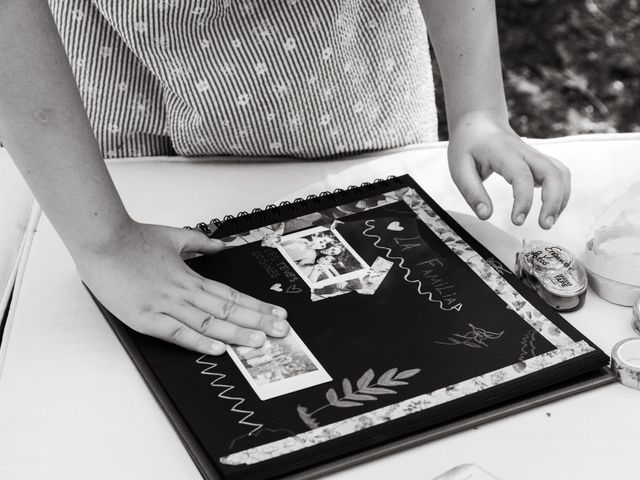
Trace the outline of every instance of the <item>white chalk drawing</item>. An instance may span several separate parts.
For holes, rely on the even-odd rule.
[[[230,443],[228,449],[232,450],[237,443],[246,438],[251,437],[257,437],[263,434],[286,434],[291,437],[296,434],[290,430],[286,429],[276,429],[264,427],[256,431],[242,435],[233,439]]]
[[[523,337],[521,341],[521,352],[519,358],[520,362],[527,358],[535,356],[535,350],[536,352],[535,343],[535,336],[536,332],[533,330],[529,330]]]
[[[323,426],[283,439],[234,453],[219,459],[223,465],[251,465],[327,442],[333,439],[343,437],[352,433],[410,415],[472,394],[535,372],[552,365],[558,364],[594,350],[586,342],[580,341],[526,360],[520,364],[508,366],[449,386],[390,405]]]
[[[229,410],[240,415],[244,415],[237,423],[245,426],[251,429],[248,435],[252,435],[265,426],[262,424],[247,421],[256,413],[249,410],[245,410],[238,408],[247,401],[243,397],[231,396],[226,394],[235,388],[233,385],[222,383],[226,377],[225,374],[213,371],[217,367],[217,363],[204,360],[209,355],[202,355],[196,360],[196,364],[208,366],[200,372],[203,375],[210,376],[214,379],[210,382],[210,386],[221,389],[217,396],[222,399],[235,402]]]
[[[294,294],[302,292],[302,289],[294,284],[290,284],[287,288],[286,291],[287,294]]]
[[[500,332],[491,332],[482,328],[476,327],[472,324],[468,324],[470,328],[468,332],[461,334],[454,333],[445,341],[436,341],[433,343],[444,345],[462,345],[477,349],[490,346],[486,342],[490,340],[497,340],[504,334],[504,330]]]
[[[455,254],[469,266],[471,270],[483,280],[505,303],[507,308],[513,310],[547,340],[556,347],[574,344],[573,340],[548,319],[507,282],[494,267],[481,256],[444,222],[435,212],[413,189],[407,187],[400,190],[402,199],[416,214],[447,246]]]
[[[362,402],[376,401],[379,395],[396,394],[395,390],[390,388],[409,384],[405,380],[414,376],[421,371],[417,368],[398,372],[398,368],[392,368],[379,376],[376,382],[372,383],[376,375],[372,369],[368,369],[356,382],[356,390],[354,390],[351,381],[346,378],[343,379],[342,384],[343,395],[339,397],[337,392],[334,388],[330,388],[326,393],[326,398],[328,403],[310,412],[306,407],[298,406],[297,411],[302,421],[310,428],[318,428],[320,425],[314,417],[321,411],[330,407],[342,408],[357,407],[364,405]]]
[[[405,271],[404,280],[408,283],[416,284],[418,294],[425,297],[431,302],[438,304],[439,308],[444,311],[448,311],[455,310],[459,311],[463,307],[459,302],[450,307],[445,306],[442,300],[434,297],[433,292],[423,289],[421,280],[417,279],[410,279],[411,269],[405,265],[405,259],[401,256],[393,256],[390,248],[380,245],[381,237],[375,234],[368,233],[375,228],[375,220],[368,220],[364,222],[367,227],[363,230],[363,235],[374,239],[373,245],[377,248],[385,251],[385,258],[392,260],[398,260],[397,266]]]
[[[329,210],[333,219],[402,201],[408,205],[421,221],[443,241],[445,245],[463,261],[505,302],[505,306],[515,312],[536,331],[552,344],[556,349],[441,389],[307,431],[302,433],[231,454],[220,458],[220,462],[227,465],[249,465],[274,458],[351,434],[357,431],[410,415],[430,408],[530,374],[593,351],[592,347],[584,341],[575,342],[532,305],[509,284],[495,267],[496,263],[485,260],[441,219],[412,188],[406,187],[374,197],[371,201],[358,201]],[[264,236],[257,230],[245,232],[226,238],[229,246],[263,240]],[[242,237],[241,242],[235,243],[234,238]],[[296,219],[285,222],[285,232],[289,223]],[[279,229],[274,225],[266,228]]]
[[[388,230],[393,231],[399,232],[404,230],[404,227],[397,221],[392,221],[387,227]]]

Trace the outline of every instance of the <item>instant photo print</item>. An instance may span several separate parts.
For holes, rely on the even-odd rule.
[[[187,262],[195,271],[252,296],[286,308],[292,331],[285,339],[270,339],[259,349],[231,346],[223,357],[201,355],[133,331],[103,309],[108,320],[157,397],[205,479],[262,480],[281,478],[308,479],[554,399],[612,381],[606,355],[524,285],[513,273],[439,207],[408,175],[324,195],[198,227],[210,236],[222,239],[229,247],[216,254],[198,257]]]

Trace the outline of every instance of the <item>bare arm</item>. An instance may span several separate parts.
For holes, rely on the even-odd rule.
[[[478,0],[420,0],[431,41],[435,51],[442,77],[446,100],[447,119],[450,126],[454,126],[465,113],[475,110],[491,110],[507,119],[507,111],[502,78],[494,1]]]
[[[0,0],[0,113],[0,137],[37,198],[69,249],[73,251],[79,248],[96,248],[113,238],[130,219],[117,193],[106,168],[92,131],[59,35],[46,1],[38,0]]]
[[[222,354],[227,343],[257,347],[264,343],[266,334],[283,337],[288,331],[285,311],[238,292],[225,285],[203,278],[188,268],[179,255],[183,252],[214,253],[222,248],[222,244],[194,231],[139,223],[129,217],[108,173],[92,131],[61,41],[46,0],[0,0],[0,137],[49,218],[72,254],[83,280],[106,307],[126,324],[139,331],[206,354]]]
[[[511,220],[518,225],[523,223],[531,208],[534,186],[542,186],[542,206],[538,221],[541,227],[550,228],[567,204],[570,194],[570,175],[568,169],[556,159],[546,156],[521,141],[509,125],[502,78],[494,0],[419,0],[442,75],[450,138],[449,149],[449,162],[452,178],[467,201],[480,218],[487,219],[492,213],[492,202],[481,183],[492,173],[497,173],[512,185],[514,197]]]

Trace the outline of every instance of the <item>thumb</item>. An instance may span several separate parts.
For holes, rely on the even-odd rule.
[[[226,245],[221,240],[208,238],[204,233],[196,230],[182,229],[176,229],[176,235],[180,253],[195,253],[210,254],[215,253],[223,249]]]
[[[466,201],[480,219],[485,220],[489,218],[492,214],[493,209],[491,200],[484,187],[474,160],[472,156],[468,154],[462,154],[458,157],[449,157],[449,164],[450,172],[454,182]]]

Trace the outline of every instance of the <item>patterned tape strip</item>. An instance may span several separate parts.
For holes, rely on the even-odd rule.
[[[632,309],[633,327],[636,333],[640,335],[640,297],[634,304]]]
[[[640,389],[640,338],[629,338],[621,341],[614,345],[611,355],[611,365],[619,382],[626,386],[631,387],[636,389]]]

